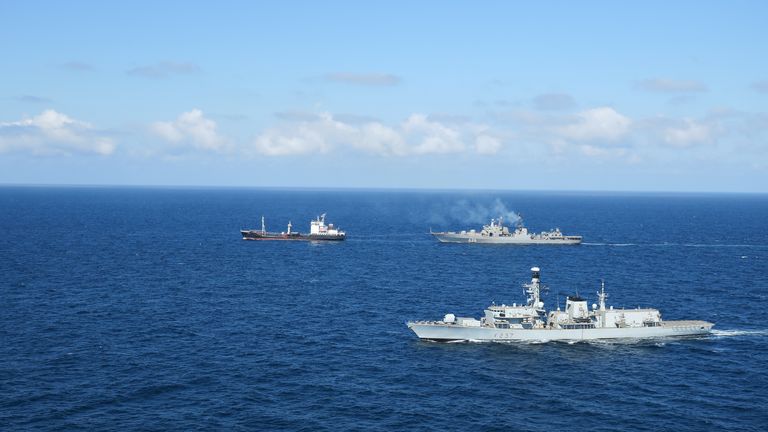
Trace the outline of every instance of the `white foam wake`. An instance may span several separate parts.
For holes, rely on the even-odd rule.
[[[589,242],[583,242],[582,245],[593,246],[628,247],[626,246],[649,247],[683,247],[706,248],[746,248],[763,249],[768,248],[768,245],[752,244],[707,244],[685,243],[611,243]]]
[[[728,337],[751,336],[768,336],[768,329],[762,330],[721,330],[713,329],[711,333],[713,336],[720,337]]]

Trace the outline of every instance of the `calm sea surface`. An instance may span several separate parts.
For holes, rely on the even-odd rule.
[[[0,430],[415,430],[766,431],[768,419],[768,195],[687,195],[479,192],[317,191],[224,189],[70,188],[2,187],[0,197]],[[717,323],[713,336],[628,343],[444,344],[421,342],[403,324],[410,319],[440,319],[446,312],[477,317],[490,302],[524,302],[521,286],[533,265],[541,266],[547,305],[556,305],[558,292],[578,292],[592,303],[601,278],[605,278],[609,305],[659,307],[667,319],[702,319]],[[479,228],[483,220],[505,209],[522,213],[529,228],[538,231],[560,226],[564,233],[584,235],[585,244],[574,247],[514,247],[440,244],[428,235],[428,230]],[[243,242],[238,229],[259,226],[263,214],[270,230],[283,231],[288,220],[301,231],[308,230],[309,219],[323,212],[349,234],[346,243]]]

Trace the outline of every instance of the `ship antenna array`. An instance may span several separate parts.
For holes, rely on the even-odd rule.
[[[605,300],[608,296],[605,292],[605,284],[604,279],[601,279],[601,290],[597,294],[599,301],[601,310],[605,309]]]

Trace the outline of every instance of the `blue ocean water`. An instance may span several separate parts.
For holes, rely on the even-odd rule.
[[[3,187],[0,193],[0,427],[5,430],[417,430],[764,431],[768,426],[768,218],[768,195],[611,194],[507,192],[335,191],[215,189]],[[478,317],[489,302],[523,302],[521,286],[533,265],[541,266],[543,282],[552,287],[545,300],[552,307],[559,291],[578,292],[593,302],[602,277],[612,305],[660,307],[666,319],[702,319],[717,323],[713,336],[628,343],[443,344],[418,341],[403,324],[410,319],[438,319],[447,312]],[[567,234],[583,234],[586,244],[574,247],[514,247],[438,244],[427,230],[475,228],[501,206],[522,213],[529,227],[537,231],[558,226]],[[263,214],[269,229],[282,230],[288,220],[305,232],[310,219],[322,212],[349,233],[346,243],[242,242],[238,229],[259,226]]]

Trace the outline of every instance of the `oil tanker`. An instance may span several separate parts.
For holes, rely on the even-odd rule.
[[[346,237],[346,233],[337,228],[332,224],[325,224],[325,213],[310,222],[310,231],[308,234],[292,231],[292,225],[289,220],[286,231],[282,232],[267,232],[265,225],[265,219],[262,215],[261,222],[261,230],[245,229],[240,230],[243,240],[281,240],[288,241],[292,240],[299,241],[343,241]]]

